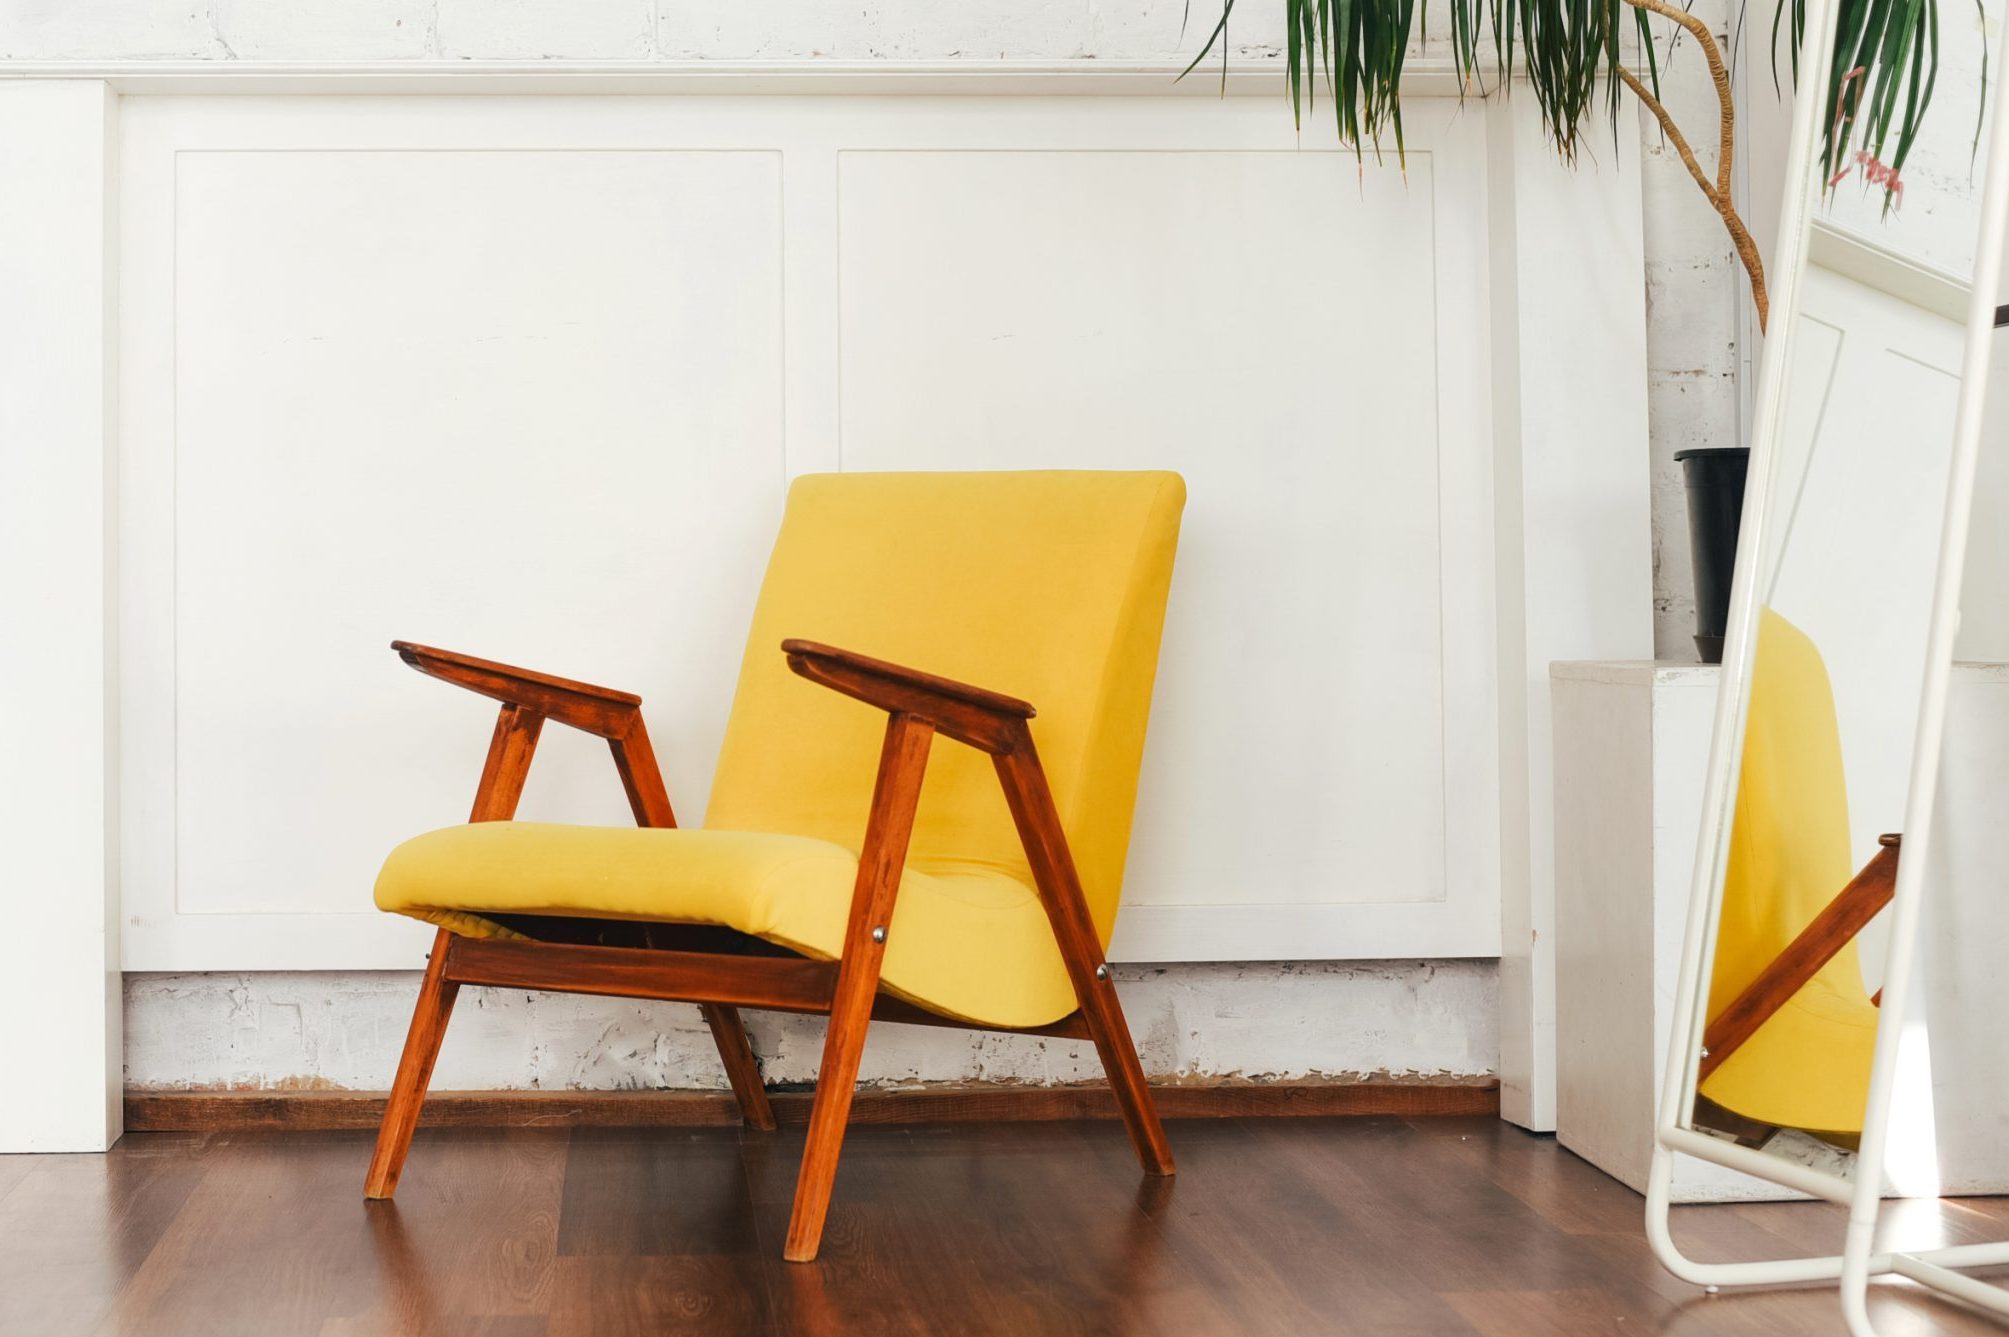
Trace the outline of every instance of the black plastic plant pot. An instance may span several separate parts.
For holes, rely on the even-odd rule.
[[[1683,467],[1689,523],[1696,609],[1695,643],[1702,663],[1721,663],[1749,457],[1748,447],[1690,449],[1677,452],[1673,458]]]

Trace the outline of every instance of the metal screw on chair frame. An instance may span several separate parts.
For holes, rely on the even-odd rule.
[[[1099,980],[1107,980],[1109,977],[1109,971],[1107,963],[1099,964],[1095,970],[1095,977]]]
[[[883,926],[875,926],[871,932],[871,938],[876,943],[885,943],[887,936],[887,929]]]

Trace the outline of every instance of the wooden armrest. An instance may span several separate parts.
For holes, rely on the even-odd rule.
[[[800,676],[881,709],[927,720],[939,732],[997,756],[1014,751],[1026,733],[1024,723],[1035,715],[1034,707],[1022,700],[921,671],[811,641],[790,638],[780,644],[791,669]]]
[[[1881,835],[1879,852],[1793,941],[1706,1027],[1698,1081],[1706,1079],[1743,1044],[1875,917],[1892,899],[1901,840],[1898,834]]]
[[[490,698],[611,740],[623,738],[640,723],[640,696],[405,641],[394,641],[391,646],[405,663],[423,673]]]

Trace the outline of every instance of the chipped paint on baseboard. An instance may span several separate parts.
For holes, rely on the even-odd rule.
[[[1157,1080],[1281,1080],[1397,1075],[1482,1077],[1498,1070],[1497,970],[1491,961],[1207,964],[1113,968],[1147,1074]],[[389,1085],[419,979],[409,972],[273,972],[245,974],[128,974],[125,985],[126,1083],[138,1089],[379,1089]],[[440,1089],[610,1089],[720,1088],[725,1085],[707,1028],[693,1005],[469,988],[462,991],[433,1080]],[[1091,1044],[1060,1039],[886,1024],[873,1027],[860,1076],[870,1083],[973,1082],[1060,1084],[1097,1080],[1101,1071]],[[748,1029],[768,1083],[811,1082],[821,1058],[821,1018],[749,1012]]]

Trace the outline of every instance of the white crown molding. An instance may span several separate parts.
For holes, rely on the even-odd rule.
[[[1966,318],[1971,283],[1966,277],[1936,267],[1899,252],[1883,242],[1822,218],[1812,222],[1809,254],[1814,263],[1884,293],[1957,322]]]
[[[584,60],[502,61],[397,61],[330,63],[213,60],[57,61],[0,61],[0,80],[96,80],[128,95],[189,94],[323,95],[332,94],[592,94],[776,94],[1282,96],[1285,76],[1279,61],[1235,60],[1224,80],[1216,63],[1180,80],[1181,61],[1047,61],[775,61],[701,60],[637,62]],[[1405,93],[1419,97],[1484,96],[1484,82],[1467,85],[1450,61],[1411,61],[1404,78]]]

